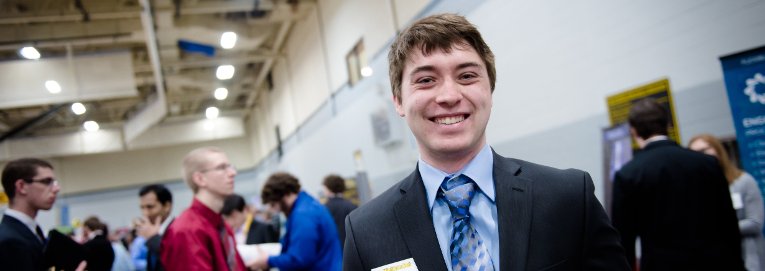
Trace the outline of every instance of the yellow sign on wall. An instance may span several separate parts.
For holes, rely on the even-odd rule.
[[[665,106],[669,111],[670,117],[669,124],[668,137],[681,144],[672,97],[670,89],[669,80],[665,78],[648,84],[624,91],[620,93],[613,95],[607,97],[608,111],[611,125],[615,125],[627,122],[629,111],[633,103],[641,99],[649,97],[656,99],[657,102]]]

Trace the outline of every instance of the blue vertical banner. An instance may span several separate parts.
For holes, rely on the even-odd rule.
[[[756,179],[762,192],[765,187],[765,46],[726,56],[720,58],[723,70],[725,84],[727,91],[739,148],[741,163],[744,169]]]
[[[70,219],[69,208],[68,204],[65,203],[61,205],[60,212],[60,216],[59,225],[68,226],[70,226],[71,222]]]

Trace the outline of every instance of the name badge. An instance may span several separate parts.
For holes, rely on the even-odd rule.
[[[415,263],[412,258],[408,259],[389,264],[372,269],[371,271],[418,271],[418,270]]]
[[[740,209],[744,207],[742,196],[740,193],[731,193],[731,197],[734,209]]]

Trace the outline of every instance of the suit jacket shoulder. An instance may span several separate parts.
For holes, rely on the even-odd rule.
[[[10,216],[4,215],[0,227],[0,265],[3,269],[14,270],[45,270],[43,252],[44,247],[41,241],[20,221]]]
[[[413,258],[419,270],[447,270],[439,246],[426,200],[424,196],[425,192],[419,172],[416,168],[410,175],[367,203],[359,207],[348,215],[345,222],[346,238],[344,249],[343,270],[367,270],[406,259]]]

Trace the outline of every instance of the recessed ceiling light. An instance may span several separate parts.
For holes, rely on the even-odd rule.
[[[226,32],[221,35],[220,44],[222,48],[226,49],[230,49],[234,47],[236,43],[237,39],[237,34],[233,32]]]
[[[230,65],[222,65],[217,68],[216,73],[216,77],[220,80],[225,80],[230,79],[234,76],[235,70],[234,66]]]
[[[34,60],[39,59],[41,55],[40,54],[34,47],[24,47],[18,51],[20,53],[22,57],[29,59],[33,59]]]
[[[205,114],[207,119],[214,119],[218,117],[219,113],[219,109],[216,107],[208,107],[206,110]]]
[[[373,73],[373,69],[371,67],[367,66],[363,68],[362,67],[361,72],[360,70],[362,76],[367,77],[371,76]]]
[[[218,100],[222,100],[226,99],[228,94],[228,90],[225,88],[217,88],[214,92],[214,97]]]
[[[83,125],[84,129],[89,132],[91,132],[98,131],[100,128],[98,123],[94,121],[86,121]]]
[[[55,94],[60,93],[62,89],[58,82],[54,80],[48,80],[45,82],[45,86],[48,91],[53,94]]]
[[[78,103],[73,103],[71,106],[71,110],[77,115],[81,115],[85,113],[86,112],[86,108],[82,103],[76,102]]]

